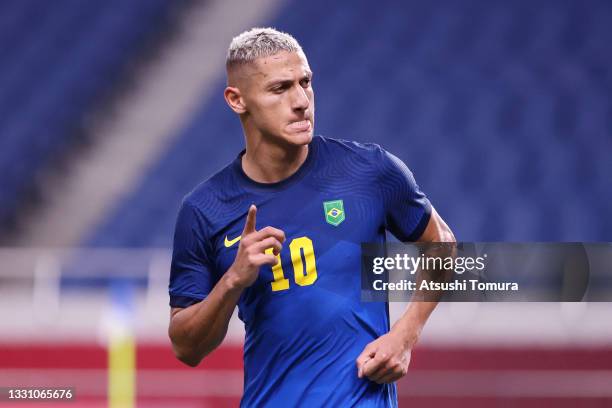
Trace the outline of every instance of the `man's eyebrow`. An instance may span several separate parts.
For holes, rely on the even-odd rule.
[[[265,84],[265,87],[268,88],[279,85],[289,85],[293,83],[293,79],[274,79],[272,80],[271,80]]]
[[[273,79],[266,83],[265,82],[264,88],[268,88],[279,85],[290,85],[294,82],[293,78],[280,78],[276,79]],[[310,70],[304,72],[304,73],[300,78],[300,80],[304,78],[312,78],[313,74]]]

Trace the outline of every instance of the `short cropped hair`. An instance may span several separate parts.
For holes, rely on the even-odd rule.
[[[295,38],[287,33],[269,27],[267,28],[253,28],[240,34],[232,39],[228,51],[226,61],[226,67],[229,71],[230,68],[252,62],[259,58],[271,56],[283,51],[292,52],[302,52],[302,48]]]

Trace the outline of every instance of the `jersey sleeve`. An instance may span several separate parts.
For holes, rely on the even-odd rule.
[[[432,208],[430,202],[418,186],[412,173],[402,160],[383,149],[379,148],[378,154],[380,169],[379,182],[382,189],[382,195],[384,206],[386,228],[398,239],[403,242],[416,241],[423,233],[430,219]]]
[[[171,307],[186,307],[199,302],[207,296],[216,283],[215,275],[212,265],[209,249],[205,238],[204,221],[195,208],[184,201],[179,212],[175,229],[169,287],[170,303]]]

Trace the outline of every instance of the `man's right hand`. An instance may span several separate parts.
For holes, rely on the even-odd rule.
[[[278,262],[276,257],[280,252],[285,239],[285,235],[283,231],[274,227],[268,226],[258,231],[256,229],[256,215],[257,209],[255,205],[251,205],[248,211],[247,217],[236,257],[232,265],[226,273],[235,287],[243,289],[252,285],[258,277],[259,270],[262,265],[274,265]],[[273,248],[273,254],[265,253],[268,248]]]

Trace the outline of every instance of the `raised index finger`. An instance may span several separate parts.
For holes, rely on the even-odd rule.
[[[253,203],[249,208],[245,225],[242,236],[244,237],[245,236],[256,231],[255,226],[256,228],[256,216],[257,208]]]

